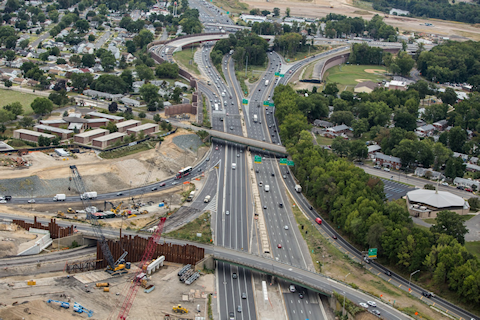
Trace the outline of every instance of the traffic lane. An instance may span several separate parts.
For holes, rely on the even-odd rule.
[[[97,198],[92,200],[104,200],[115,199],[119,197],[124,197],[125,195],[132,196],[157,192],[162,189],[168,189],[187,180],[190,180],[201,175],[201,172],[209,169],[209,161],[205,161],[206,157],[205,157],[200,164],[192,168],[192,173],[189,175],[180,179],[171,178],[145,186],[124,190],[119,190],[115,192],[106,193],[102,194],[98,194]],[[27,203],[28,200],[35,199],[35,204],[42,204],[55,202],[52,197],[44,198],[33,197],[23,198],[15,198],[10,199],[10,203]],[[65,200],[60,202],[64,203],[81,202],[79,195],[77,196],[67,196]],[[165,182],[165,186],[160,186]],[[154,186],[158,189],[153,190]]]

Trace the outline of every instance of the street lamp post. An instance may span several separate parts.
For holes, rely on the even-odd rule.
[[[419,270],[415,270],[417,271],[412,272],[410,275],[408,289],[410,292],[410,287],[411,279],[412,275],[413,275],[421,271]]]
[[[348,273],[344,278],[344,282],[346,282],[346,278],[352,273]]]

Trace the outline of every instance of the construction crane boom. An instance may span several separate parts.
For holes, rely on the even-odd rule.
[[[106,241],[106,239],[103,233],[97,217],[93,213],[92,206],[89,197],[80,197],[85,210],[87,219],[90,221],[93,230],[96,237],[100,239],[101,249],[104,256],[107,260],[108,265],[110,266],[112,270],[115,270],[115,261]],[[82,196],[86,191],[85,185],[81,176],[76,166],[71,164],[70,168],[72,171],[73,180],[78,191]]]
[[[144,271],[143,269],[147,262],[151,260],[157,244],[161,236],[166,219],[166,217],[162,217],[157,225],[158,227],[151,237],[149,239],[142,257],[142,259],[139,265],[139,268],[134,277],[128,288],[129,288],[124,301],[121,307],[118,319],[122,320],[126,320],[126,319],[131,308],[137,292],[138,288],[141,284],[140,280],[138,279],[138,275]]]

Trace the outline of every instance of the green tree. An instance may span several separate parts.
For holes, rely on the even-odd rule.
[[[457,177],[463,177],[465,173],[466,169],[466,165],[464,164],[462,159],[459,157],[455,157],[457,158],[449,158],[446,163],[445,172],[445,176],[449,178],[453,179]]]
[[[273,9],[273,11],[275,16],[278,17],[280,14],[280,8],[276,7]]]
[[[448,87],[447,86],[444,93],[440,93],[439,96],[443,103],[451,105],[454,105],[457,100],[457,95],[455,91],[452,88]]]
[[[88,41],[90,42],[94,42],[96,39],[94,35],[92,34],[91,33],[88,37]]]
[[[31,103],[31,107],[33,111],[37,114],[41,114],[42,115],[48,113],[50,113],[53,109],[53,102],[46,98],[38,97]]]
[[[92,54],[84,54],[82,57],[81,61],[83,66],[88,67],[93,67],[95,64],[95,56]]]
[[[368,132],[369,128],[369,125],[367,119],[355,119],[357,120],[353,120],[351,125],[352,125],[353,132],[355,137],[357,138],[361,137],[364,133]]]
[[[0,123],[2,123],[2,124],[7,122],[13,120],[14,116],[12,113],[4,109],[0,109]]]
[[[349,154],[350,158],[355,159],[365,159],[368,155],[368,149],[366,145],[363,141],[359,140],[354,140],[350,142],[349,150]]]
[[[323,89],[323,93],[327,95],[331,95],[336,97],[339,91],[338,87],[336,82],[327,83],[324,90]]]
[[[153,117],[153,120],[157,123],[161,121],[161,118],[159,114],[155,114]]]
[[[146,117],[146,113],[142,111],[142,113],[141,111],[138,115],[139,118],[144,119]]]
[[[10,112],[14,117],[15,120],[19,115],[23,114],[23,107],[21,103],[19,102],[14,102],[10,104],[3,107],[3,109],[4,109]]]
[[[116,64],[116,60],[114,56],[110,51],[107,51],[103,53],[100,58],[101,62],[101,64],[105,72],[106,72],[112,71]]]
[[[34,123],[35,123],[33,118],[28,116],[24,116],[19,122],[20,126],[25,127],[23,128],[33,127]]]
[[[400,74],[407,77],[415,64],[415,60],[406,52],[404,51],[400,51],[402,52],[399,52],[398,56],[395,60],[396,65],[399,67],[400,73]]]
[[[145,84],[140,87],[139,93],[140,91],[140,95],[144,101],[148,103],[157,101],[159,98],[158,91],[158,87],[152,84]]]
[[[141,65],[137,65],[135,69],[137,73],[137,75],[140,80],[144,80],[147,81],[152,80],[154,77],[154,73],[151,68],[150,68],[144,64],[139,64]]]
[[[111,122],[110,121],[107,125],[106,129],[109,130],[110,133],[117,132],[118,130],[117,125],[116,127],[115,123]]]
[[[51,139],[42,135],[41,134],[38,138],[38,144],[40,147],[45,146],[50,146],[51,144]]]
[[[76,88],[76,89],[81,91],[85,89],[90,85],[93,83],[93,75],[89,73],[72,73],[70,80],[71,82],[72,87]]]
[[[331,121],[336,124],[344,124],[348,126],[349,126],[353,123],[354,117],[353,113],[350,111],[335,111],[337,112],[333,112],[330,118]]]
[[[130,40],[127,40],[125,44],[127,49],[127,53],[128,52],[132,54],[135,53],[136,49],[136,45],[134,41]]]
[[[8,80],[5,80],[4,83],[5,87],[9,88],[13,85],[12,81]]]
[[[448,138],[449,147],[455,152],[463,152],[463,148],[465,143],[467,140],[467,135],[465,131],[460,127],[456,126],[449,131]]]
[[[288,6],[286,9],[286,17],[290,17],[290,9]]]
[[[341,137],[336,137],[332,142],[331,147],[332,151],[336,154],[342,157],[345,157],[349,155],[350,151],[350,142]]]
[[[398,127],[406,130],[407,131],[414,131],[416,128],[416,121],[417,117],[407,112],[397,112],[394,117],[395,125],[395,127]]]
[[[415,162],[416,159],[418,154],[417,153],[418,151],[417,146],[414,141],[407,139],[403,139],[398,146],[393,149],[393,154],[401,159],[402,166],[406,168],[408,167]]]
[[[464,222],[460,215],[451,211],[445,210],[441,211],[437,214],[436,223],[430,227],[430,230],[435,233],[441,233],[449,235],[453,237],[461,244],[465,244],[465,236],[468,232],[468,229],[465,227]]]
[[[133,38],[134,43],[139,47],[142,48],[149,44],[149,43],[153,41],[154,37],[154,35],[148,30],[144,29],[140,31],[138,35]]]
[[[80,19],[76,21],[75,24],[76,29],[81,33],[86,33],[90,28],[88,20]]]

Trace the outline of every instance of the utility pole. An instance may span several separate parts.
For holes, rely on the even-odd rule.
[[[412,275],[416,274],[416,273],[421,271],[419,270],[415,270],[417,271],[412,272],[410,275],[408,287],[409,292],[411,291],[410,287],[411,279]]]

